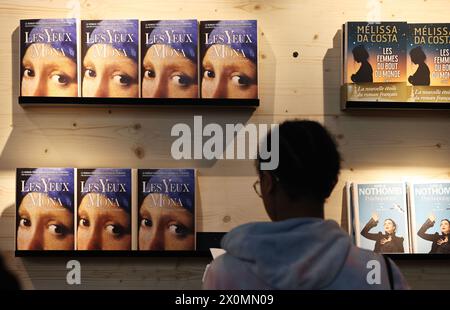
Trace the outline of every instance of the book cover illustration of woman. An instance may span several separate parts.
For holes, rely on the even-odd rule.
[[[370,240],[375,241],[374,252],[381,253],[404,253],[404,237],[396,236],[397,224],[393,219],[389,218],[385,219],[383,224],[384,232],[370,233],[369,231],[377,226],[379,222],[379,216],[377,213],[373,213],[369,221],[361,231],[361,235]]]
[[[373,83],[373,70],[368,60],[369,58],[369,53],[363,45],[355,46],[352,51],[353,57],[356,62],[361,64],[360,67],[356,73],[351,75],[351,80],[355,83]]]
[[[412,85],[419,86],[419,85],[426,86],[430,85],[430,70],[425,62],[426,56],[424,52],[420,46],[413,48],[410,52],[410,57],[413,64],[418,65],[418,67],[414,74],[409,76],[408,80]]]
[[[434,226],[436,222],[436,218],[434,215],[430,215],[425,222],[417,232],[418,236],[423,239],[432,242],[431,249],[429,253],[450,253],[450,245],[449,241],[450,229],[450,223],[449,219],[442,219],[440,223],[440,229],[441,233],[436,232],[433,234],[426,233],[426,231]]]
[[[141,42],[145,46],[142,53],[142,97],[149,98],[198,98],[197,48],[198,33],[196,20],[187,20],[185,21],[159,21],[148,35],[149,41],[145,36]]]
[[[77,65],[77,48],[76,25],[75,20],[55,19],[42,19],[34,22],[31,31],[25,31],[25,37],[22,43],[24,51],[21,61],[21,96],[45,96],[74,97],[78,96]],[[27,27],[25,22],[26,30],[32,27]]]
[[[95,28],[84,37],[86,49],[82,63],[83,69],[82,93],[83,97],[139,97],[138,60],[138,25],[137,21],[131,20],[104,20],[99,22]]]
[[[121,169],[95,169],[93,172],[82,185],[81,201],[78,208],[77,246],[78,250],[131,250],[131,172],[127,171],[121,175]]]
[[[139,207],[138,234],[138,238],[139,250],[195,250],[195,184],[194,171],[191,170],[187,172],[188,176],[176,176],[177,170],[163,169],[156,172],[148,181],[146,187],[142,192],[143,196],[141,204]],[[152,190],[152,188],[158,188],[161,190]]]
[[[209,42],[215,42],[210,44],[206,44],[206,50],[204,53],[202,61],[202,81],[201,92],[202,98],[257,98],[258,94],[257,59],[257,32],[256,21],[249,21],[252,27],[234,27],[230,25],[230,21],[221,21],[216,24],[208,36]],[[231,42],[230,33],[233,33],[233,38],[242,38]],[[205,36],[200,39],[205,40]],[[217,40],[213,38],[222,38]]]
[[[20,203],[17,210],[17,250],[74,250],[74,174],[73,169],[57,168],[38,168],[33,171],[26,181],[22,180],[20,187]]]

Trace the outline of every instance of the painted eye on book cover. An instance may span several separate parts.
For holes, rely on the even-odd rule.
[[[142,219],[141,222],[141,226],[150,227],[152,226],[152,221],[149,219]]]
[[[204,77],[207,78],[214,78],[215,76],[215,75],[214,71],[208,70],[207,69],[204,73]]]
[[[121,235],[123,234],[124,230],[120,225],[119,225],[110,224],[106,226],[106,231],[111,234],[116,236]]]
[[[151,70],[146,70],[144,74],[145,78],[154,78],[156,76],[155,71]]]
[[[82,218],[81,218],[79,222],[80,227],[81,226],[88,227],[89,225],[89,220]]]
[[[127,86],[131,84],[131,77],[127,75],[115,75],[113,78],[116,83],[122,86]]]
[[[246,86],[250,84],[251,84],[251,79],[244,75],[236,75],[232,77],[232,82],[237,86]]]
[[[95,78],[96,76],[96,72],[94,70],[90,69],[86,69],[85,73],[85,77]]]
[[[186,86],[190,86],[188,85],[192,84],[192,79],[189,77],[185,75],[176,75],[172,77],[172,80],[178,85],[183,87]]]
[[[183,225],[179,224],[171,224],[169,227],[169,231],[174,234],[178,236],[184,236],[188,234],[189,233],[189,229]]]
[[[27,227],[31,226],[31,222],[30,220],[25,218],[21,218],[19,222],[19,225],[23,227]]]
[[[35,74],[34,70],[27,68],[24,71],[24,76],[27,77],[34,77],[35,75]]]
[[[53,82],[64,85],[68,84],[69,80],[70,79],[66,76],[62,74],[54,74],[51,78]]]
[[[51,233],[55,235],[61,235],[65,234],[66,228],[65,230],[64,226],[55,224],[50,224],[48,228],[50,232]]]

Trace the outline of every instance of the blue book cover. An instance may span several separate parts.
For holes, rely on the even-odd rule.
[[[242,98],[251,99],[258,98],[258,61],[257,38],[257,20],[223,20],[219,21],[200,21],[200,51],[201,81],[201,98]]]
[[[450,231],[450,182],[410,183],[410,200],[412,236],[414,253],[450,253],[449,233]]]
[[[450,86],[450,24],[408,24],[409,31],[408,36],[407,53],[408,85],[421,86]]]
[[[406,78],[406,46],[407,22],[381,22],[377,23],[365,22],[348,22],[346,25],[345,58],[344,75],[345,83],[351,84],[372,83],[388,83],[397,82],[404,83]]]
[[[198,24],[197,20],[154,20],[152,21],[141,21],[141,96],[145,98],[195,98],[199,97],[198,79]]]
[[[362,248],[372,250],[379,253],[410,253],[410,244],[406,196],[406,183],[355,183],[353,189],[356,245]]]
[[[81,35],[82,97],[119,97],[124,98],[139,97],[139,80],[138,57],[139,53],[138,20],[130,19],[132,20],[81,20]]]
[[[131,250],[132,242],[132,224],[131,220],[132,208],[132,176],[131,169],[99,168],[95,169],[77,169],[77,239],[76,245],[78,250]]]
[[[16,172],[16,250],[74,250],[74,169],[70,168],[18,168]]]
[[[30,20],[20,20],[20,62],[21,70],[20,79],[21,90],[20,92],[22,96],[43,96],[74,97],[78,97],[78,76],[77,72],[78,68],[77,55],[77,26],[76,19],[30,19]]]
[[[195,189],[196,175],[194,169],[138,169],[138,246],[139,250],[195,250],[196,234],[196,230]]]

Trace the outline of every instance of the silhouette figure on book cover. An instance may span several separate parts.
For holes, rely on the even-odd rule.
[[[425,62],[426,58],[425,54],[420,46],[418,46],[410,51],[411,60],[414,64],[418,65],[416,72],[408,77],[408,81],[413,85],[419,85],[426,86],[430,85],[430,71],[428,67]]]
[[[366,49],[363,45],[360,45],[355,47],[352,51],[353,57],[356,62],[361,63],[361,65],[359,69],[356,73],[351,76],[351,80],[355,83],[369,83],[373,82],[373,71],[372,67],[368,61],[369,55],[368,51]]]

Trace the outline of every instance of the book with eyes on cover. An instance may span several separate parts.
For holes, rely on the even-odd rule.
[[[38,96],[75,97],[79,96],[77,49],[77,24],[76,19],[28,19],[20,21],[20,92],[21,96]]]
[[[71,250],[74,250],[75,229],[74,204],[75,206],[74,188],[75,184],[74,179],[74,168],[17,168],[16,175],[16,250],[23,251]]]
[[[76,211],[77,219],[77,250],[132,250],[132,169],[104,168],[98,168],[96,169],[77,169],[77,207]]]
[[[138,20],[130,19],[122,20],[82,20],[81,23],[81,88],[83,97],[110,97],[133,98],[139,97],[139,68],[138,63],[139,53]]]
[[[197,20],[152,20],[150,21],[141,21],[141,38],[140,42],[141,54],[141,97],[148,98],[199,98],[198,67],[198,24]]]
[[[355,237],[357,246],[380,253],[410,253],[410,240],[406,194],[406,184],[402,182],[397,183],[353,183],[353,198]]]
[[[170,250],[185,251],[192,251],[196,249],[196,208],[195,204],[196,190],[196,171],[193,169],[138,169],[137,175],[138,203],[138,225],[138,249],[142,251],[166,251]]]
[[[201,98],[231,98],[254,99],[258,98],[258,43],[257,20],[218,20],[214,21],[200,21],[200,41],[199,39],[200,50]]]
[[[414,253],[450,254],[450,189],[450,181],[446,181],[414,182],[409,183],[410,211],[411,232],[413,248]]]

